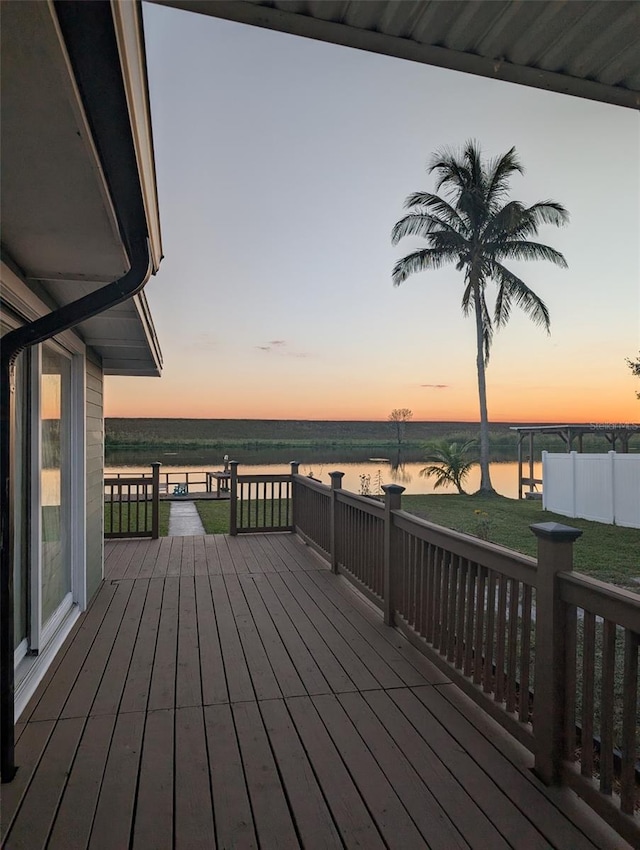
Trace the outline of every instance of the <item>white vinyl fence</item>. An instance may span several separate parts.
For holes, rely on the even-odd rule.
[[[543,450],[543,508],[570,517],[576,517],[628,527],[640,528],[640,455],[611,452],[605,454],[561,453],[550,453]]]

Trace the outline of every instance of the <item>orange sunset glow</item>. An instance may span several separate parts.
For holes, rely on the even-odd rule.
[[[478,421],[477,389],[471,380],[464,391],[432,393],[427,402],[418,389],[399,392],[392,389],[367,391],[366,387],[332,392],[330,404],[320,403],[311,394],[294,398],[263,395],[246,386],[233,391],[215,392],[210,395],[195,391],[191,396],[183,389],[179,409],[165,393],[164,379],[109,379],[106,396],[108,415],[112,417],[282,419],[338,420],[385,420],[390,410],[399,406],[410,407],[416,421]],[[489,381],[489,417],[496,422],[549,423],[632,423],[640,421],[640,403],[633,394],[632,382],[625,379],[611,385],[595,400],[586,386],[577,387],[572,392],[560,386],[534,394],[524,386],[508,388],[492,388]],[[117,399],[111,399],[117,386]],[[140,392],[140,383],[145,385],[144,392]]]
[[[640,418],[639,385],[625,361],[636,356],[640,345],[640,165],[640,124],[635,111],[523,87],[145,4],[144,12],[164,261],[145,289],[164,356],[163,378],[107,378],[104,413],[116,417],[384,420],[393,408],[410,407],[416,420],[475,421],[479,420],[474,319],[461,311],[464,277],[451,265],[414,275],[394,289],[390,274],[397,259],[425,244],[415,236],[391,246],[391,231],[410,192],[435,188],[424,165],[434,151],[476,139],[487,158],[515,147],[526,173],[513,175],[510,196],[527,204],[552,198],[571,215],[567,227],[541,226],[537,239],[564,254],[567,270],[544,261],[506,263],[547,305],[551,319],[550,336],[514,306],[507,326],[495,333],[487,375],[489,420],[515,422],[637,422]],[[496,289],[489,283],[486,296],[491,311]],[[609,213],[614,191],[615,215]]]

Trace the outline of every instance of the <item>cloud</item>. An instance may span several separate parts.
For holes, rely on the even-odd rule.
[[[295,358],[307,358],[315,356],[310,353],[302,351],[298,351],[289,349],[286,340],[272,340],[264,344],[255,346],[255,349],[280,356]]]
[[[211,350],[219,348],[219,336],[216,334],[204,332],[205,333],[199,333],[189,340],[187,347],[192,350]]]
[[[420,387],[425,388],[442,389],[450,387],[448,386],[450,385],[442,384],[421,384]]]

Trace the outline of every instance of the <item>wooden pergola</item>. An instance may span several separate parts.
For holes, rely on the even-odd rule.
[[[640,433],[640,425],[623,423],[609,424],[590,423],[592,424],[535,425],[511,426],[510,430],[516,431],[518,435],[518,498],[522,500],[524,487],[529,486],[525,498],[533,498],[540,495],[536,490],[537,485],[542,485],[542,479],[534,477],[534,444],[535,436],[539,434],[558,436],[563,440],[567,452],[574,450],[574,441],[577,441],[577,451],[583,452],[583,438],[585,434],[602,436],[609,442],[612,451],[618,451],[628,454],[630,438]],[[523,475],[524,462],[523,455],[523,442],[528,437],[528,475]]]

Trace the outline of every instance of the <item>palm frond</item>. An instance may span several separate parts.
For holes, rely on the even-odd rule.
[[[551,224],[557,226],[563,226],[569,223],[570,215],[564,206],[555,201],[547,200],[535,204],[528,208],[525,212],[539,224]]]
[[[420,208],[424,211],[430,210],[443,220],[448,222],[453,227],[457,225],[460,230],[466,229],[466,224],[460,216],[456,209],[444,199],[434,194],[423,192],[416,192],[409,195],[404,202],[404,208],[409,209]]]
[[[461,235],[453,229],[447,229],[434,232],[429,235],[429,241],[432,248],[439,248],[445,250],[455,251],[458,254],[466,255],[470,249],[468,241]]]
[[[473,288],[471,282],[468,277],[465,282],[465,290],[464,288],[461,304],[464,317],[468,316],[471,310],[473,305],[472,300]]]
[[[486,197],[487,205],[492,208],[496,206],[509,189],[509,181],[514,172],[524,173],[524,168],[518,159],[515,147],[513,147],[502,156],[491,159],[486,168],[487,174],[487,190]]]
[[[496,262],[492,264],[491,277],[498,283],[499,287],[505,289],[510,303],[515,303],[535,324],[543,327],[550,333],[550,318],[548,309],[542,299],[519,278],[500,263]],[[502,327],[509,315],[504,317],[494,310],[494,318],[497,326]],[[500,301],[500,292],[497,300]]]
[[[568,265],[562,253],[544,244],[522,240],[506,240],[496,243],[490,243],[485,247],[495,258],[506,259],[512,259],[522,261],[545,260],[567,269]]]
[[[484,286],[480,292],[480,297],[482,321],[483,345],[484,360],[485,366],[489,363],[491,346],[492,346],[494,330],[491,316],[486,303]]]
[[[510,317],[511,311],[511,298],[510,291],[507,286],[499,285],[494,310],[494,320],[496,327],[500,328],[506,326]]]
[[[425,444],[426,451],[425,460],[429,464],[418,472],[423,477],[429,478],[436,477],[434,489],[438,489],[448,484],[453,484],[463,493],[462,484],[477,460],[469,458],[468,453],[476,444],[475,440],[466,441],[464,444],[450,443],[445,439],[441,439]]]
[[[483,239],[487,241],[498,240],[512,234],[525,224],[533,226],[535,229],[535,224],[531,224],[528,219],[525,223],[523,219],[524,205],[518,201],[511,201],[505,205],[487,219],[486,226],[483,232]]]
[[[459,152],[443,147],[432,156],[428,166],[428,173],[437,172],[436,181],[436,193],[443,187],[454,196],[471,185],[471,176],[468,169],[460,157]]]
[[[501,241],[507,239],[521,240],[538,234],[539,227],[544,224],[551,224],[557,226],[562,226],[568,222],[569,214],[562,205],[549,201],[544,201],[527,208],[519,202],[510,202],[494,214],[487,224],[484,235],[487,241]]]
[[[486,176],[483,166],[479,144],[475,140],[471,139],[466,142],[463,156],[469,173],[471,186],[484,200],[486,187]]]
[[[391,239],[393,245],[396,245],[400,240],[406,236],[418,236],[427,239],[434,233],[441,231],[445,232],[449,232],[457,236],[457,233],[448,222],[435,215],[423,213],[421,214],[410,214],[404,217],[395,224],[392,230]]]
[[[397,261],[393,269],[392,276],[393,285],[398,286],[406,280],[411,274],[423,271],[437,269],[457,256],[455,251],[451,252],[444,249],[425,248],[411,253]]]

